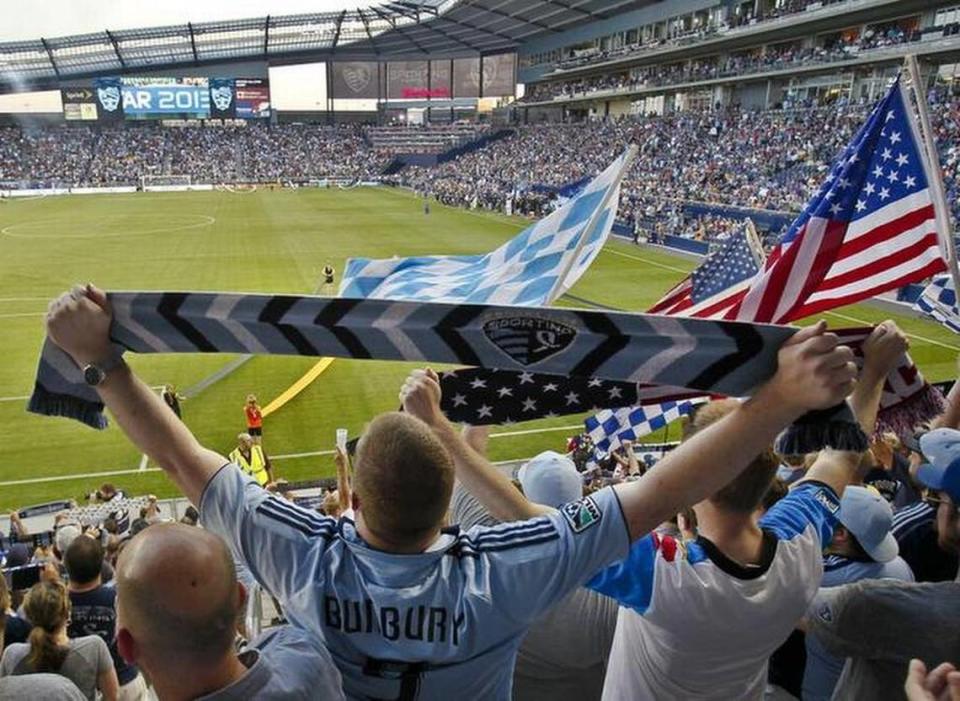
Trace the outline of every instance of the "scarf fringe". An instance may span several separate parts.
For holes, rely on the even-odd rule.
[[[818,451],[824,448],[861,453],[866,451],[869,446],[869,439],[857,422],[848,404],[845,402],[829,409],[809,412],[801,417],[778,436],[775,445],[775,451],[781,455],[800,455]]]
[[[876,433],[893,432],[902,440],[913,435],[915,431],[919,426],[932,420],[943,413],[946,408],[946,401],[942,392],[935,386],[928,384],[922,390],[886,409],[881,409],[878,415],[876,427]]]
[[[73,395],[55,393],[48,390],[37,381],[27,406],[28,412],[49,416],[65,417],[77,420],[92,428],[99,430],[105,429],[109,423],[103,412],[104,406],[102,402],[92,402]]]

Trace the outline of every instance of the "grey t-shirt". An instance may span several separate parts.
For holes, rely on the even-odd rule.
[[[289,701],[320,699],[324,701],[342,701],[344,697],[340,673],[322,641],[315,636],[290,626],[283,626],[268,630],[254,642],[252,646],[239,655],[240,661],[249,669],[245,675],[227,687],[211,694],[200,697],[196,701],[248,701],[253,698],[262,701]]]
[[[0,677],[0,701],[85,701],[85,697],[73,683],[64,677],[56,674],[38,673],[34,674]]]
[[[848,657],[832,699],[903,699],[902,689],[910,658],[920,658],[931,669],[943,662],[960,660],[960,584],[953,582],[927,583],[908,583],[889,580],[869,580],[822,590],[811,607],[808,619],[811,630],[832,654]]]
[[[91,701],[95,700],[99,675],[114,668],[108,647],[99,636],[86,636],[69,640],[69,651],[63,664],[57,674],[71,680],[84,696]],[[0,677],[33,674],[29,662],[30,644],[18,643],[9,646],[4,652],[0,664]]]
[[[618,603],[614,600],[583,588],[572,591],[532,625],[519,649],[513,680],[513,701],[580,701],[600,698],[617,619]],[[478,525],[490,526],[498,523],[471,494],[457,482],[451,501],[451,522],[465,529]]]

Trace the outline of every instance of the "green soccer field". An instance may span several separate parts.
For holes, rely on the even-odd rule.
[[[159,470],[138,471],[142,457],[114,427],[99,433],[69,420],[35,417],[24,411],[43,334],[43,315],[48,299],[75,283],[91,281],[108,290],[196,290],[307,293],[316,289],[320,270],[329,260],[340,273],[347,257],[471,253],[492,250],[526,224],[522,220],[437,206],[425,217],[421,202],[408,194],[384,189],[292,190],[248,193],[170,193],[82,196],[0,201],[0,348],[0,423],[4,431],[4,458],[0,463],[0,511],[57,498],[79,497],[109,480],[132,493],[178,494]],[[374,414],[397,407],[397,391],[411,365],[399,363],[336,360],[310,387],[265,420],[264,444],[280,477],[298,480],[330,475],[335,428],[344,426],[355,436]],[[184,403],[184,420],[208,447],[229,451],[238,432],[244,429],[243,399],[254,392],[265,407],[315,364],[312,358],[257,357]],[[572,293],[582,299],[632,310],[643,310],[694,266],[690,260],[614,241],[607,246]],[[490,445],[492,460],[524,458],[544,449],[561,447],[583,417],[565,417],[498,428]],[[149,384],[173,383],[182,391],[220,371],[234,357],[197,355],[132,356],[128,360]],[[932,381],[953,377],[959,344],[955,336],[933,323],[897,318],[910,334],[914,358]],[[882,320],[889,315],[860,305],[827,316],[833,326],[849,326]]]

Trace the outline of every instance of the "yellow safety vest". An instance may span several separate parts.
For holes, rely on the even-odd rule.
[[[254,477],[261,486],[267,485],[268,479],[268,474],[266,468],[266,461],[261,446],[255,444],[251,448],[251,453],[249,462],[243,455],[239,447],[230,453],[230,460],[239,466],[246,473]]]

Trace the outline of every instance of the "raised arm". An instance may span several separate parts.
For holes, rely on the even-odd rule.
[[[935,427],[960,429],[960,377],[958,377],[946,398],[946,407],[944,413],[935,420]],[[960,357],[957,358],[958,369],[960,369]]]
[[[351,508],[352,504],[352,491],[349,472],[350,466],[349,456],[338,447],[335,450],[334,462],[335,461],[337,476],[337,488],[339,505],[342,513]]]
[[[721,420],[694,435],[668,454],[640,480],[616,487],[632,538],[637,538],[649,532],[682,509],[705,499],[727,484],[757,456],[771,445],[779,432],[807,411],[832,406],[843,400],[855,385],[856,369],[850,349],[840,345],[836,335],[825,333],[825,324],[821,322],[798,332],[780,349],[777,374],[750,398]]]
[[[624,451],[626,456],[627,462],[628,475],[635,476],[633,475],[639,476],[641,471],[640,470],[639,462],[634,451],[634,447],[633,442],[629,440],[625,440],[623,443]]]
[[[480,426],[464,425],[461,434],[464,440],[475,452],[486,458],[489,441],[490,433],[489,426]]]
[[[832,406],[843,400],[853,387],[856,371],[851,350],[840,345],[836,336],[826,333],[823,322],[798,332],[780,351],[779,368],[775,376],[751,398],[722,420],[691,438],[665,457],[656,468],[639,480],[616,487],[632,540],[641,537],[684,507],[694,504],[711,495],[731,480],[774,440],[779,431],[808,410]],[[507,479],[465,445],[443,416],[439,409],[440,387],[432,371],[414,371],[400,393],[405,409],[430,424],[451,453],[464,486],[498,519],[530,518],[549,509],[532,504],[514,489]]]
[[[438,377],[432,369],[412,371],[399,393],[405,411],[419,418],[428,424],[453,458],[458,478],[465,489],[470,492],[493,517],[501,521],[525,520],[554,510],[549,507],[533,503],[517,490],[510,480],[474,449],[440,411],[441,390]],[[473,431],[468,431],[467,436],[478,445],[486,445]]]
[[[221,455],[202,446],[159,396],[140,380],[125,363],[109,371],[97,390],[102,400],[128,438],[164,470],[192,503],[199,506],[200,497],[207,482],[227,460]],[[51,340],[67,352],[80,367],[90,364],[104,364],[113,352],[108,335],[112,314],[105,292],[89,285],[75,288],[51,303],[47,316],[47,330]]]
[[[864,362],[857,385],[849,399],[852,410],[864,431],[869,435],[873,434],[885,379],[896,366],[904,353],[908,350],[909,344],[904,334],[892,321],[885,321],[875,328],[863,346]],[[805,481],[817,481],[829,485],[839,496],[847,486],[861,481],[861,454],[831,450],[821,450],[815,461],[799,484]]]

